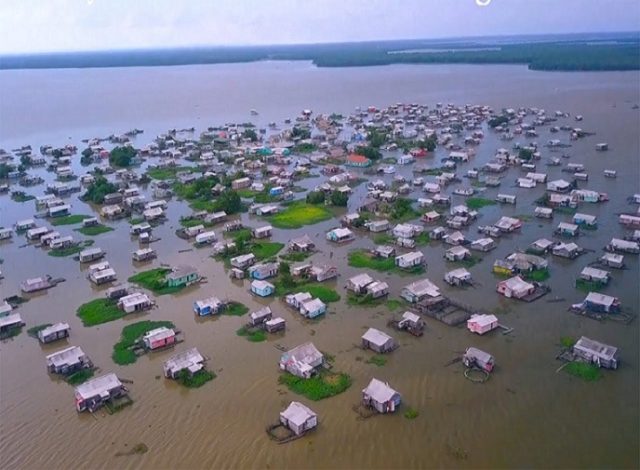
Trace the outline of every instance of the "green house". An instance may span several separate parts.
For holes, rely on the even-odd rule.
[[[200,276],[196,269],[190,266],[179,266],[171,270],[173,271],[166,276],[166,282],[168,287],[179,287],[188,285],[199,280]]]

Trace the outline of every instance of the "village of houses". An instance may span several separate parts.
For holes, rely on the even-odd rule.
[[[142,145],[144,134],[138,130],[57,148],[28,146],[0,152],[0,161],[9,170],[0,184],[0,198],[26,199],[13,221],[3,210],[0,234],[3,302],[0,306],[0,332],[5,341],[20,341],[22,328],[29,328],[30,341],[62,346],[42,357],[43,373],[84,381],[66,386],[78,412],[116,409],[144,398],[147,391],[112,371],[114,363],[93,363],[91,349],[74,345],[76,330],[114,320],[137,334],[121,349],[114,349],[113,361],[125,367],[144,354],[162,354],[161,377],[191,387],[214,387],[226,377],[215,373],[217,357],[207,357],[179,326],[187,321],[236,315],[243,322],[236,339],[250,349],[263,340],[279,350],[280,359],[273,364],[274,386],[285,384],[296,397],[282,410],[274,403],[274,423],[258,423],[279,444],[299,438],[323,423],[312,402],[342,393],[352,385],[350,376],[334,369],[332,351],[326,351],[321,334],[294,345],[287,342],[287,332],[353,314],[359,309],[376,309],[382,314],[343,346],[368,350],[382,363],[408,340],[429,341],[432,324],[454,329],[469,345],[453,362],[471,388],[496,374],[510,374],[491,351],[491,340],[477,348],[477,338],[518,334],[507,315],[474,305],[468,294],[504,300],[514,311],[529,303],[579,318],[626,323],[634,320],[636,305],[624,305],[608,286],[612,279],[637,275],[640,234],[640,193],[630,194],[605,244],[594,244],[602,206],[612,203],[601,182],[624,177],[608,144],[581,127],[582,116],[533,108],[494,110],[487,106],[396,104],[381,109],[371,106],[346,116],[314,114],[310,109],[283,123],[272,122],[259,129],[247,124],[230,124],[196,133],[193,129],[171,130]],[[402,411],[409,419],[419,414],[393,382],[392,368],[373,369],[353,411],[362,418]],[[624,360],[623,351],[594,337],[580,336],[568,345],[548,344],[549,368],[578,363],[613,371]],[[69,294],[68,261],[82,266],[82,282],[92,286],[93,299],[77,299],[71,313],[59,311],[59,321],[44,325],[20,312],[28,305]],[[143,323],[148,314],[162,309],[158,296],[179,294],[180,311],[160,316],[174,321]],[[554,278],[571,270],[579,302],[556,296]],[[194,258],[224,267],[225,278],[210,279],[189,261]],[[102,249],[100,241],[125,224],[118,249]],[[18,280],[11,266],[22,255],[29,256],[29,275]],[[123,148],[133,152],[132,162],[121,169],[109,158]],[[572,143],[587,141],[596,157],[583,158],[572,153]],[[497,143],[488,162],[476,162],[480,148]],[[233,294],[238,287],[255,299],[248,307]],[[115,258],[127,257],[131,272],[121,273]],[[596,174],[591,162],[595,158],[606,161],[605,169]],[[534,229],[543,236],[530,241],[524,233]],[[497,257],[492,252],[505,245],[509,254]],[[83,325],[70,321],[77,311]]]

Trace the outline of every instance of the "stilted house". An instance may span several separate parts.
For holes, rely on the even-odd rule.
[[[88,410],[93,412],[102,406],[111,399],[118,398],[127,395],[127,390],[114,373],[110,373],[105,375],[91,379],[75,388],[75,398],[76,408],[78,412]]]
[[[176,332],[172,328],[160,327],[151,330],[145,333],[142,338],[143,343],[145,348],[149,350],[155,350],[170,346],[176,343]]]
[[[297,436],[299,436],[317,427],[318,422],[316,413],[301,403],[293,401],[289,405],[285,410],[280,413],[280,421],[285,427],[289,429]]]
[[[47,369],[50,373],[54,373],[64,375],[69,375],[84,368],[88,368],[92,366],[91,362],[87,356],[79,346],[71,346],[46,356],[46,361]]]
[[[226,304],[218,298],[214,296],[206,299],[194,301],[193,308],[195,314],[199,316],[204,316],[216,314],[220,313],[225,308]]]
[[[347,282],[346,289],[353,292],[356,294],[362,294],[366,291],[366,286],[375,281],[369,274],[365,273],[361,273],[350,278]]]
[[[463,364],[467,367],[470,368],[476,367],[489,373],[491,372],[495,366],[495,360],[492,355],[474,347],[469,347],[465,352],[462,359]]]
[[[171,356],[163,365],[163,370],[165,378],[177,379],[180,375],[182,371],[187,371],[188,375],[192,376],[204,368],[204,358],[195,347]]]
[[[128,295],[121,297],[118,301],[118,307],[126,313],[130,313],[144,311],[150,309],[154,304],[153,300],[146,294],[141,292],[135,292]]]
[[[361,338],[362,340],[362,348],[369,349],[379,353],[384,353],[391,352],[399,346],[392,337],[381,331],[374,328],[369,328]]]
[[[69,324],[65,323],[56,323],[45,328],[41,330],[37,333],[39,341],[44,344],[52,342],[65,338],[69,336],[70,328]]]
[[[497,328],[498,328],[498,320],[495,315],[487,314],[473,314],[467,321],[467,327],[470,332],[482,335]]]
[[[435,284],[428,279],[424,279],[422,280],[416,281],[409,284],[402,289],[400,296],[411,303],[417,303],[426,298],[435,298],[440,296],[440,290]]]
[[[497,286],[497,292],[505,297],[510,298],[521,299],[534,292],[535,292],[535,285],[525,281],[519,276],[514,276],[512,278],[499,282]]]
[[[317,349],[313,343],[309,342],[298,346],[282,354],[280,360],[279,365],[280,369],[290,373],[298,377],[307,379],[316,373],[318,368],[322,366],[324,362],[324,355]]]
[[[393,389],[386,383],[374,378],[373,378],[368,385],[362,392],[362,399],[363,405],[374,409],[380,413],[393,413],[397,409],[401,402],[401,397],[399,393]]]
[[[250,285],[250,292],[261,297],[266,297],[272,295],[275,291],[275,286],[267,281],[261,280],[253,280]]]
[[[467,269],[463,268],[458,268],[448,272],[444,275],[444,279],[449,285],[456,286],[460,286],[472,283],[472,278],[471,274]]]
[[[266,306],[250,314],[248,324],[253,327],[264,324],[266,322],[272,319],[272,312],[270,307]]]
[[[612,369],[617,369],[618,365],[618,348],[591,339],[583,336],[572,346],[572,351],[578,359],[601,367]]]
[[[306,317],[310,319],[315,318],[325,313],[326,313],[327,308],[326,304],[317,298],[315,298],[302,302],[299,307],[299,313]]]
[[[423,319],[418,315],[414,313],[409,311],[405,311],[397,325],[398,329],[405,330],[414,335],[415,336],[420,336],[424,333],[425,323]]]

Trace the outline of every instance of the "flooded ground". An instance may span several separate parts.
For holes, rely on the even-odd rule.
[[[134,405],[114,415],[75,413],[72,387],[47,375],[43,356],[63,345],[42,346],[25,334],[0,344],[0,454],[3,468],[133,467],[232,468],[328,467],[413,468],[436,467],[633,467],[638,465],[639,420],[638,387],[638,320],[629,325],[583,319],[565,311],[585,296],[572,285],[581,269],[596,258],[612,236],[625,235],[616,214],[636,210],[625,199],[639,189],[639,110],[632,107],[640,102],[639,73],[537,73],[518,66],[399,66],[344,69],[317,69],[306,63],[259,63],[232,65],[111,69],[0,71],[0,147],[80,144],[83,138],[120,133],[136,126],[146,131],[133,142],[140,147],[167,129],[253,120],[261,125],[297,115],[302,108],[347,114],[357,106],[386,106],[395,102],[485,104],[496,108],[530,106],[585,115],[580,127],[598,134],[572,143],[567,161],[585,163],[591,179],[578,186],[608,193],[610,202],[581,206],[581,211],[598,216],[600,228],[579,238],[578,244],[596,251],[570,262],[549,257],[552,294],[567,301],[549,304],[546,297],[528,305],[498,296],[491,263],[543,236],[549,238],[556,225],[571,218],[558,213],[552,221],[528,220],[519,235],[501,237],[496,248],[470,269],[479,286],[467,289],[449,288],[441,278],[450,267],[443,258],[444,247],[437,241],[423,248],[428,264],[427,275],[447,294],[481,308],[499,311],[501,322],[515,329],[509,336],[496,333],[483,337],[427,319],[428,330],[421,339],[394,332],[401,346],[382,368],[365,362],[370,355],[355,346],[367,326],[384,329],[391,314],[384,308],[347,307],[344,283],[359,270],[347,266],[346,253],[353,248],[373,246],[367,234],[345,247],[327,246],[323,234],[338,223],[334,220],[296,230],[275,230],[273,241],[285,241],[308,232],[321,250],[311,260],[334,262],[342,275],[334,285],[343,298],[322,321],[306,322],[276,299],[263,302],[288,321],[286,335],[253,345],[234,333],[246,320],[234,317],[195,319],[190,303],[214,295],[240,300],[254,310],[261,304],[248,293],[248,282],[230,282],[221,263],[211,260],[209,248],[178,254],[192,245],[174,235],[180,215],[191,213],[186,204],[172,199],[168,209],[169,221],[155,230],[158,259],[143,268],[165,264],[193,264],[209,281],[174,296],[156,297],[159,309],[87,329],[74,314],[79,305],[104,293],[90,285],[76,261],[50,257],[36,247],[22,247],[22,236],[0,246],[4,279],[0,284],[2,297],[18,292],[21,280],[43,274],[66,277],[66,283],[33,298],[18,309],[28,326],[66,320],[72,328],[69,344],[81,346],[100,369],[134,381],[130,388]],[[275,445],[263,430],[295,396],[277,383],[278,343],[289,348],[311,339],[320,350],[336,355],[335,368],[350,374],[355,382],[347,392],[320,402],[303,401],[318,413],[320,425],[316,433],[287,445]],[[172,351],[146,355],[130,366],[116,366],[109,356],[123,326],[139,319],[172,320],[186,335],[181,348],[197,346],[219,377],[198,390],[187,390],[162,378],[162,363]],[[556,372],[560,337],[584,335],[621,348],[622,366],[594,384]],[[361,421],[351,409],[371,377],[382,378],[402,394],[404,403],[420,411],[418,419],[406,420],[401,413]],[[488,206],[466,233],[477,239],[476,226],[495,223],[501,215],[533,215],[534,200],[545,191],[510,188],[521,170],[511,169],[500,187],[486,191],[488,199],[503,191],[518,194],[517,206]],[[127,221],[114,222],[115,231],[94,238],[122,281],[141,268],[133,265],[130,253],[139,246],[129,235]],[[464,379],[460,365],[444,365],[470,345],[493,353],[498,368],[487,383],[478,386]],[[623,305],[638,311],[638,256],[626,255],[627,271],[614,271],[612,283],[602,292],[620,297]],[[0,227],[35,213],[34,202],[16,203],[0,195]],[[474,161],[457,168],[458,175],[489,160],[503,143],[488,131]],[[420,277],[372,273],[391,284],[391,296],[397,298],[402,286]],[[544,147],[538,169],[552,180],[563,176],[559,167],[543,167],[551,153]],[[149,447],[147,454],[115,457],[141,441]],[[350,198],[349,211],[356,208],[367,191],[361,184]],[[93,210],[72,195],[73,213],[86,214]],[[426,163],[437,166],[447,152],[440,148]],[[618,179],[604,179],[603,169],[618,169]],[[609,142],[609,152],[595,152],[595,142]],[[244,223],[257,227],[261,219],[243,214]],[[536,141],[543,143],[552,138],[547,127]],[[397,167],[399,173],[411,177],[411,166]],[[71,226],[61,226],[59,232],[78,235]],[[41,196],[44,185],[26,191]],[[324,179],[303,180],[311,188]],[[248,114],[253,107],[261,113],[255,118]],[[52,174],[37,170],[49,181]]]

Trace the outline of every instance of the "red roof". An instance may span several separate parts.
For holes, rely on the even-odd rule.
[[[357,154],[353,153],[355,154],[350,154],[347,158],[349,162],[356,163],[365,163],[369,162],[369,159],[362,155]]]

